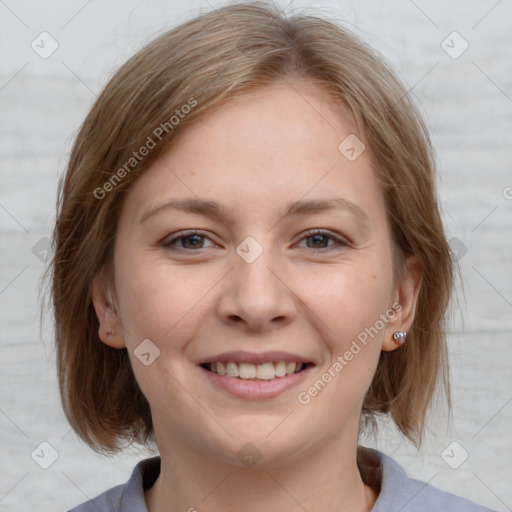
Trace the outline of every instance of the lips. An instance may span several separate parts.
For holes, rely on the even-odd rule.
[[[207,358],[199,362],[199,366],[206,370],[211,374],[215,374],[218,376],[216,380],[222,377],[229,381],[233,380],[255,382],[285,380],[291,376],[299,373],[314,365],[314,363],[302,356],[295,354],[275,351],[262,353],[255,353],[239,351],[227,352]]]
[[[269,362],[280,362],[278,361],[301,363],[315,363],[312,359],[300,355],[282,351],[270,351],[258,353],[257,352],[237,351],[232,351],[206,357],[196,363],[198,364],[223,362],[225,364],[231,361],[239,363],[249,363],[257,365]]]

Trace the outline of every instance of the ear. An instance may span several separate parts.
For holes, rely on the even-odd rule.
[[[104,269],[94,276],[91,285],[91,297],[99,323],[99,336],[102,342],[114,348],[122,348],[126,346],[122,328],[110,289],[110,284],[106,278]]]
[[[393,339],[394,332],[407,332],[411,329],[415,317],[416,309],[421,283],[421,279],[422,273],[421,264],[416,256],[410,256],[406,263],[403,275],[395,290],[392,305],[389,307],[394,311],[394,315],[391,315],[386,327],[385,336],[382,345],[382,351],[392,351],[402,346]]]

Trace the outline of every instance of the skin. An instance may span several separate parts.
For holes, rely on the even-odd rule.
[[[392,270],[392,245],[383,196],[374,175],[369,150],[350,162],[338,149],[339,143],[356,130],[351,121],[319,86],[305,80],[284,81],[233,99],[180,132],[169,150],[129,188],[120,215],[114,253],[114,287],[105,293],[105,277],[98,274],[93,283],[93,301],[100,323],[100,338],[112,347],[127,347],[136,379],[150,404],[162,465],[160,476],[145,496],[149,512],[176,510],[314,511],[371,511],[378,493],[363,484],[355,460],[362,403],[382,351],[400,349],[391,336],[396,331],[407,331],[412,325],[421,272],[412,260],[401,280],[395,283]],[[273,399],[250,401],[231,396],[211,385],[197,364],[201,358],[233,350],[260,352],[276,349],[306,356],[316,364],[305,382]],[[359,333],[371,326],[398,301],[402,308],[307,406],[298,402],[296,394],[307,389],[348,349]],[[302,199],[329,199],[337,197],[354,202],[369,217],[365,227],[351,211],[342,209],[283,219],[285,203]],[[226,221],[164,208],[140,223],[141,215],[164,200],[185,198],[206,199],[221,203],[232,217]],[[254,238],[264,251],[254,262],[248,264],[235,250],[248,235]],[[149,339],[160,349],[160,356],[147,367],[133,353],[143,339]],[[249,441],[263,456],[253,468],[246,468],[236,454]],[[173,233],[196,228],[206,238],[179,238],[172,248],[163,246]],[[325,228],[333,238],[303,235],[308,229]],[[116,335],[106,336],[106,330],[116,330]],[[348,242],[337,246],[335,238]]]

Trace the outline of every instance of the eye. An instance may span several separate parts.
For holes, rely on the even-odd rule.
[[[176,251],[185,250],[204,249],[204,242],[211,239],[195,230],[184,231],[179,232],[164,240],[162,245],[167,249]],[[349,243],[345,240],[334,235],[328,231],[320,229],[314,229],[307,232],[302,236],[301,241],[311,239],[314,245],[306,247],[309,249],[325,249],[329,250],[344,247],[348,247]],[[330,240],[334,242],[332,245],[325,245]]]
[[[301,240],[306,240],[310,239],[313,240],[313,246],[308,246],[307,248],[327,249],[329,250],[338,248],[343,247],[348,247],[349,243],[341,238],[333,235],[328,231],[320,229],[314,229],[305,233]],[[335,241],[331,246],[325,246],[325,243],[329,241],[329,239]]]
[[[166,248],[172,250],[177,250],[175,251],[190,249],[203,249],[202,245],[205,240],[210,240],[209,238],[197,231],[191,230],[190,231],[186,231],[175,234],[169,238],[165,239],[162,245]],[[181,241],[178,245],[175,243]]]

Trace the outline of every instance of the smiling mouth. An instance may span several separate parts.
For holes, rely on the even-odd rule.
[[[232,361],[225,363],[220,362],[206,363],[199,365],[208,371],[222,376],[226,376],[236,378],[243,380],[261,380],[266,381],[284,377],[300,372],[313,365],[312,363],[290,362],[281,361],[273,362],[267,362],[257,365],[249,363],[239,363]]]

